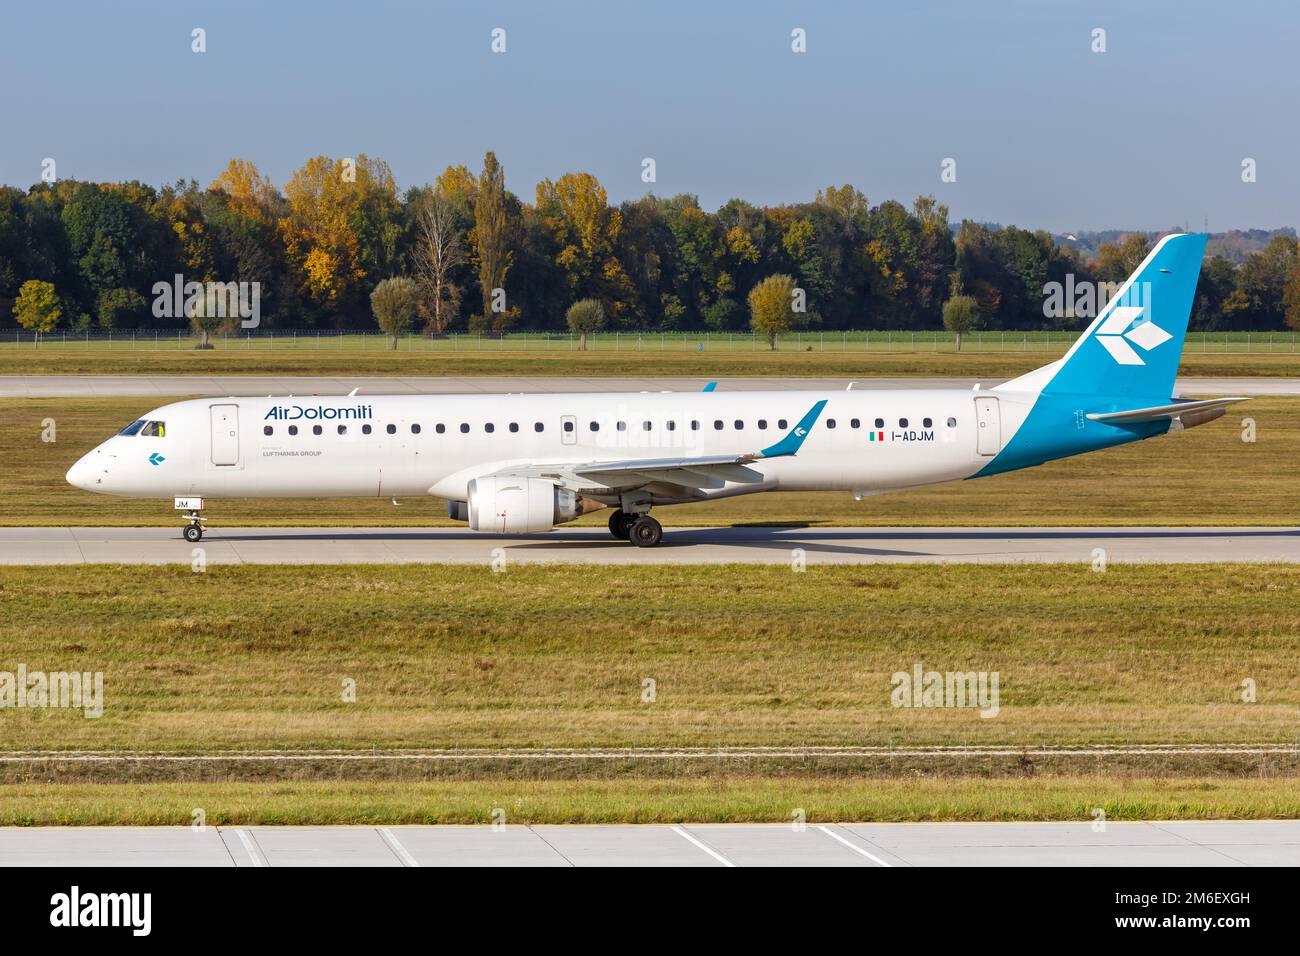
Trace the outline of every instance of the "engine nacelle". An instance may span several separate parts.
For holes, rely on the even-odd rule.
[[[574,520],[585,512],[602,506],[596,502],[589,502],[569,490],[544,479],[489,476],[471,480],[468,485],[467,515],[469,526],[476,531],[517,534],[548,531],[558,524]]]

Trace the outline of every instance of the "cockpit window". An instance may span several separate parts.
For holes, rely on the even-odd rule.
[[[145,437],[165,437],[165,423],[161,421],[149,421],[144,426],[140,434]]]
[[[145,420],[136,420],[122,429],[118,434],[124,436],[133,436],[137,434],[145,424]]]

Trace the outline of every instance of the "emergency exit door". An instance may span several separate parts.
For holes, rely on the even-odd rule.
[[[237,404],[220,404],[210,406],[211,426],[211,460],[214,465],[223,466],[232,466],[238,464],[239,458],[238,409]]]
[[[999,399],[991,397],[980,397],[975,399],[977,427],[977,453],[986,456],[995,456],[1001,449],[1001,435]]]

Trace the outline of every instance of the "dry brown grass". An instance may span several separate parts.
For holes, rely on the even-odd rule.
[[[131,565],[0,568],[0,670],[103,671],[107,710],[100,720],[56,710],[0,710],[6,749],[103,749],[202,751],[214,749],[863,744],[1009,744],[1130,742],[1294,742],[1300,694],[1300,568],[1293,566],[1124,566],[1099,574],[1073,566],[819,566],[799,575],[778,567],[516,567],[497,575],[484,568],[434,566],[212,567],[205,573]],[[927,669],[1000,672],[1001,712],[991,720],[970,709],[909,709],[890,706],[891,675],[920,661]],[[1240,702],[1241,681],[1256,681],[1258,702]],[[356,680],[356,703],[339,699],[347,678]],[[656,681],[656,701],[641,700],[646,678]]]

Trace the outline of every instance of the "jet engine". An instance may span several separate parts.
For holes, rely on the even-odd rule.
[[[449,517],[467,521],[472,530],[499,533],[527,533],[549,531],[556,525],[574,520],[584,513],[603,507],[601,503],[583,498],[572,491],[540,478],[489,476],[471,480],[468,485],[468,503],[448,502]]]

